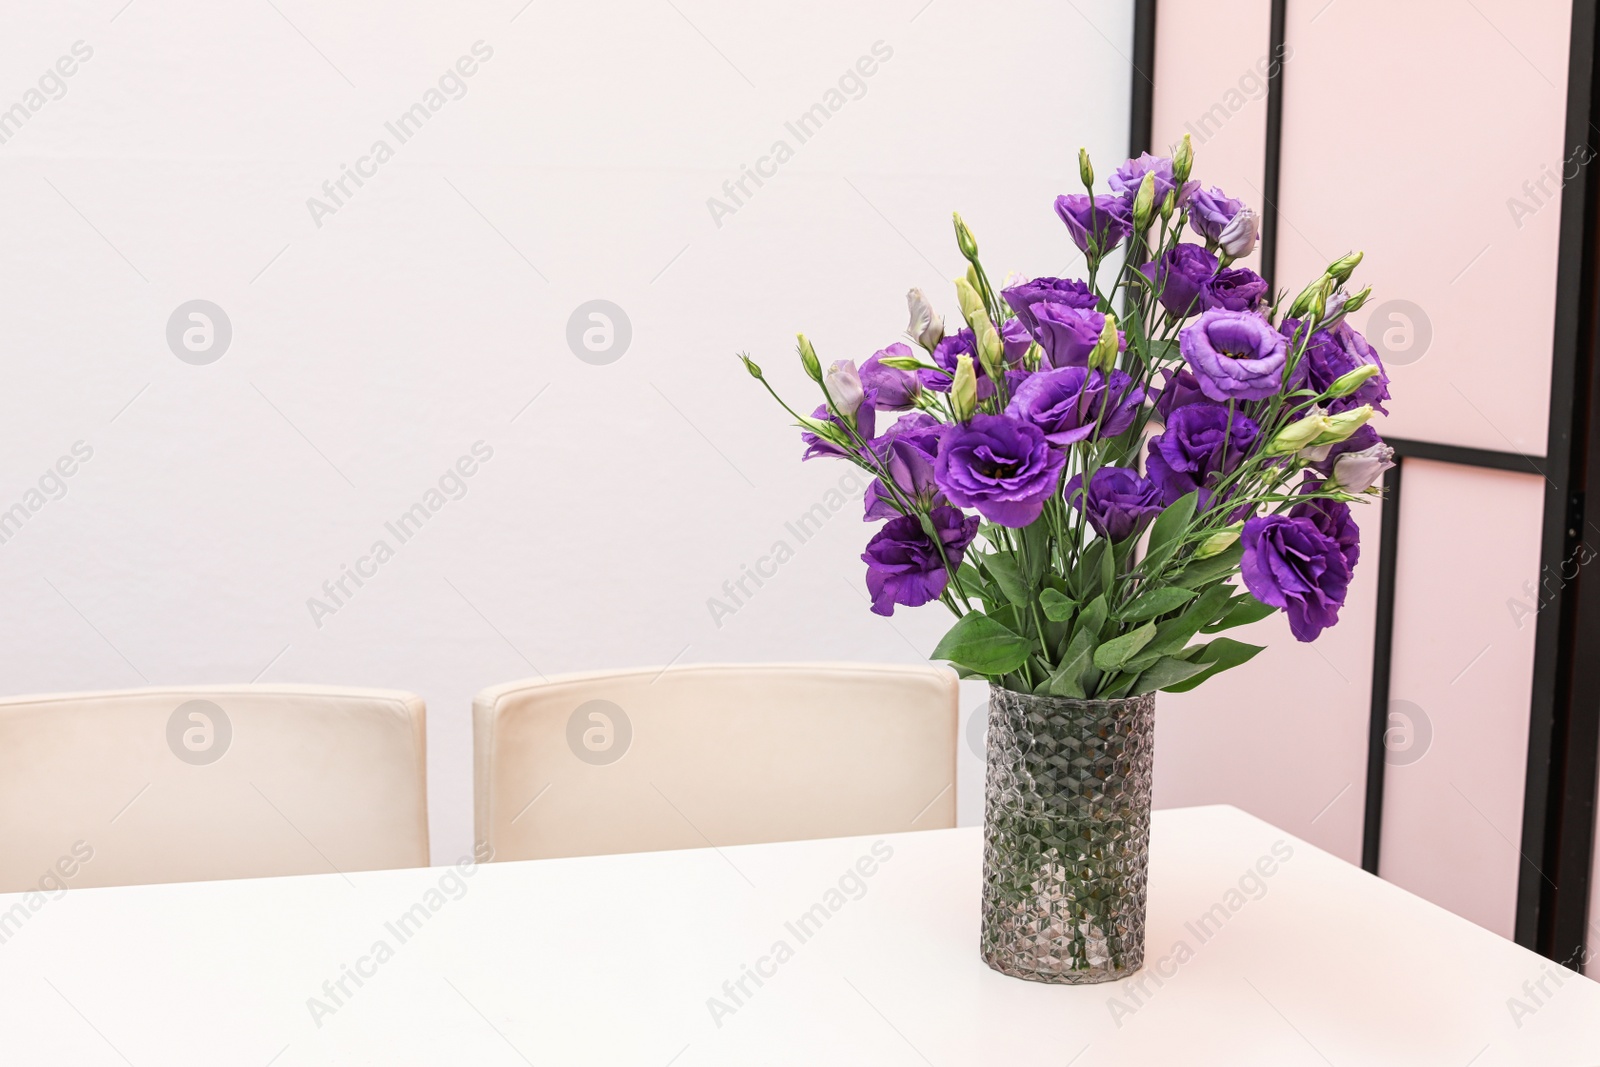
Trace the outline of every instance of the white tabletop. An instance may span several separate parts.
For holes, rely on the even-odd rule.
[[[1231,807],[1159,811],[1154,820],[1147,969],[1122,983],[1087,987],[1042,986],[997,975],[978,958],[980,831],[970,829],[623,856],[480,865],[467,877],[443,868],[67,892],[0,931],[0,1063],[93,1065],[542,1064],[805,1064],[1273,1065],[1494,1067],[1499,1064],[1600,1065],[1600,987]],[[25,898],[0,895],[0,916]]]

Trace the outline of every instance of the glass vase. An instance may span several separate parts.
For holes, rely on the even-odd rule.
[[[1018,693],[991,686],[988,725],[981,951],[987,965],[1003,974],[1046,983],[1087,984],[1116,980],[1137,971],[1143,960],[1153,756],[1154,694],[1115,700],[1087,700]]]

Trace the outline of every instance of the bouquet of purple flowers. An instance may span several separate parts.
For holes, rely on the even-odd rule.
[[[1104,700],[1187,689],[1252,657],[1261,647],[1212,635],[1284,610],[1295,638],[1308,642],[1337,621],[1359,556],[1359,534],[1347,504],[1374,492],[1393,456],[1368,422],[1389,397],[1388,377],[1374,348],[1345,320],[1371,293],[1345,289],[1362,255],[1345,255],[1289,302],[1254,271],[1232,265],[1255,247],[1260,220],[1244,203],[1190,179],[1193,152],[1187,137],[1170,158],[1144,154],[1121,165],[1098,194],[1088,153],[1079,152],[1084,192],[1057,197],[1054,209],[1087,262],[1087,279],[1013,278],[996,291],[981,263],[975,238],[957,214],[954,233],[969,269],[954,284],[964,326],[951,332],[920,289],[909,292],[909,343],[890,344],[859,365],[844,359],[824,368],[811,343],[800,334],[799,357],[824,399],[808,417],[788,407],[747,355],[743,364],[799,422],[807,458],[840,457],[870,472],[864,518],[882,523],[861,556],[875,613],[941,601],[958,619],[931,655],[1011,691]]]

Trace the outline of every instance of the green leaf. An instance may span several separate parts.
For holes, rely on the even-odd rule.
[[[1135,696],[1154,691],[1166,689],[1209,669],[1211,665],[1203,663],[1192,663],[1176,657],[1164,657],[1139,675],[1130,695]]]
[[[982,558],[983,565],[1008,600],[1015,604],[1026,605],[1032,602],[1032,592],[1027,582],[1019,573],[1016,559],[1008,555],[992,554]]]
[[[1202,628],[1203,633],[1213,633],[1259,621],[1274,613],[1277,609],[1261,602],[1248,593],[1244,593],[1235,598],[1231,606],[1219,621]]]
[[[942,639],[929,658],[945,660],[987,676],[998,676],[1017,669],[1026,661],[1033,645],[985,614],[973,612],[962,617]]]
[[[1112,639],[1100,645],[1093,654],[1093,664],[1102,671],[1118,671],[1155,637],[1157,629],[1155,623],[1147,622],[1142,626]]]
[[[1186,530],[1193,518],[1197,504],[1197,491],[1192,491],[1162,510],[1153,525],[1147,551],[1147,559],[1161,555],[1163,559],[1169,552],[1162,555],[1162,550],[1175,543]]]
[[[1081,679],[1084,669],[1089,666],[1095,646],[1095,638],[1086,630],[1080,630],[1069,644],[1063,656],[1061,666],[1049,677],[1048,690],[1052,695],[1082,699],[1086,696]]]
[[[1108,550],[1108,542],[1102,538],[1095,538],[1083,551],[1077,571],[1083,582],[1082,586],[1078,591],[1082,600],[1087,601],[1106,588],[1103,584],[1102,560]]]
[[[1183,692],[1191,690],[1217,674],[1246,662],[1264,650],[1264,646],[1258,646],[1225,638],[1218,638],[1204,645],[1193,663],[1204,666],[1205,670],[1184,681],[1164,687],[1166,692]]]
[[[1152,588],[1140,595],[1118,615],[1123,621],[1136,621],[1155,617],[1170,612],[1194,599],[1196,594],[1192,591],[1171,586]]]
[[[1230,574],[1237,568],[1242,558],[1243,550],[1242,542],[1237,542],[1217,555],[1206,559],[1192,562],[1176,577],[1173,584],[1193,589]]]
[[[1039,601],[1046,618],[1053,622],[1068,622],[1076,609],[1076,603],[1057,590],[1047,587],[1040,592]]]
[[[1104,626],[1108,616],[1108,611],[1104,594],[1097,597],[1081,610],[1074,634],[1074,640],[1080,634],[1086,633],[1094,644],[1098,644],[1100,633]]]
[[[1114,550],[1108,543],[1106,548],[1100,553],[1100,588],[1108,594],[1112,591],[1116,576],[1116,562]]]
[[[1160,657],[1178,653],[1200,629],[1214,621],[1232,595],[1232,588],[1225,584],[1218,584],[1202,593],[1178,618],[1159,624],[1156,636],[1144,650],[1143,654],[1128,663],[1127,668],[1132,671],[1141,671],[1151,668]]]

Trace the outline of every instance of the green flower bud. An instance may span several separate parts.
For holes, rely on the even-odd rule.
[[[1187,132],[1173,154],[1173,173],[1175,182],[1180,186],[1188,179],[1192,170],[1193,160],[1193,148],[1190,136]]]
[[[763,373],[760,367],[746,354],[740,353],[738,357],[742,362],[745,368],[754,379],[763,380]]]
[[[967,278],[957,278],[955,282],[956,293],[963,317],[967,323],[975,329],[977,320],[987,320],[987,311],[976,286]]]
[[[800,416],[800,425],[802,429],[810,432],[844,450],[853,450],[853,444],[848,433],[838,423],[825,419],[820,419],[808,416]]]
[[[1372,293],[1372,288],[1369,286],[1347,299],[1342,309],[1344,314],[1348,315],[1362,307]]]
[[[929,366],[915,356],[889,356],[879,358],[880,365],[907,371],[915,370]]]
[[[1078,155],[1080,178],[1086,189],[1092,194],[1094,179],[1094,171],[1086,148],[1081,147]]]
[[[1375,364],[1366,364],[1342,375],[1329,386],[1324,395],[1330,398],[1337,399],[1351,395],[1365,382],[1380,373],[1380,367]]]
[[[1291,318],[1306,318],[1308,312],[1314,312],[1311,318],[1320,319],[1325,311],[1327,299],[1335,284],[1331,275],[1325,273],[1305,288],[1291,305],[1287,314]]]
[[[1088,357],[1088,368],[1108,372],[1115,366],[1119,350],[1118,324],[1115,315],[1109,311],[1105,313],[1105,319],[1101,335]]]
[[[1155,171],[1151,171],[1146,173],[1136,194],[1133,207],[1133,217],[1135,232],[1142,233],[1148,228],[1154,204]]]
[[[1239,540],[1242,524],[1235,524],[1206,538],[1195,551],[1193,559],[1200,560],[1215,556],[1226,550]]]
[[[978,248],[974,237],[958,213],[952,213],[958,246],[964,257],[970,261],[975,261],[978,255]]]
[[[1327,269],[1327,274],[1334,278],[1336,284],[1342,284],[1348,281],[1357,265],[1363,260],[1364,252],[1353,252],[1333,262]]]
[[[1302,418],[1285,426],[1269,442],[1265,451],[1272,455],[1289,455],[1311,446],[1329,431],[1329,418],[1323,409],[1314,406]]]
[[[1163,221],[1169,223],[1176,209],[1177,191],[1175,188],[1167,194],[1160,207],[1160,215]]]
[[[991,381],[1003,382],[1005,369],[1004,360],[1004,349],[1000,337],[987,317],[981,317],[973,324],[976,346],[981,364]]]
[[[1324,433],[1311,442],[1312,446],[1319,446],[1337,444],[1349,438],[1358,429],[1372,418],[1374,410],[1370,404],[1361,406],[1338,414],[1326,416],[1325,420],[1327,425]]]
[[[804,334],[797,334],[798,350],[806,374],[815,382],[821,384],[823,376],[819,360],[812,345]]]
[[[956,370],[953,377],[950,395],[953,412],[957,420],[963,423],[970,421],[976,409],[977,397],[976,374],[971,356],[964,354],[958,356]]]

